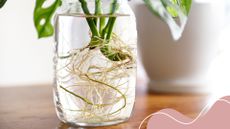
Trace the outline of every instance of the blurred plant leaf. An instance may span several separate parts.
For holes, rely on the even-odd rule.
[[[8,0],[0,0],[0,8],[2,8],[6,2]]]
[[[188,16],[191,6],[192,2],[192,0],[144,0],[145,3],[148,7],[155,15],[160,16],[159,14],[159,10],[156,8],[154,8],[159,6],[156,4],[162,4],[169,14],[173,17],[178,17],[178,8],[176,7],[179,7],[180,11],[181,11],[185,14],[184,15]]]
[[[178,14],[176,10],[174,5],[175,5],[179,6],[181,10],[184,14],[188,16],[190,9],[191,8],[192,0],[170,0],[171,4],[172,5],[168,4],[167,3],[168,0],[161,0],[162,2],[162,3],[166,4],[166,8],[169,13],[174,17],[178,17]]]
[[[36,0],[36,3],[34,11],[34,24],[36,28],[38,36],[38,38],[48,37],[53,35],[54,31],[53,25],[51,24],[51,20],[53,16],[53,15],[56,10],[61,4],[61,0],[55,0],[50,6],[45,8],[41,6],[43,6],[43,4],[47,1],[45,0]]]
[[[144,0],[144,1],[146,5],[150,10],[151,12],[157,16],[166,23],[167,23],[169,27],[174,40],[178,40],[181,36],[187,21],[187,18],[191,7],[192,1],[193,0]]]
[[[192,0],[182,0],[181,3],[181,8],[184,8],[186,14],[188,15],[190,11],[192,3]]]

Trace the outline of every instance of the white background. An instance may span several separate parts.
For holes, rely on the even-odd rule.
[[[33,84],[41,84],[52,83],[52,66],[53,44],[53,38],[48,39],[44,39],[38,40],[37,38],[36,31],[33,24],[33,9],[35,4],[35,0],[8,0],[6,4],[0,11],[0,86],[21,86]]]

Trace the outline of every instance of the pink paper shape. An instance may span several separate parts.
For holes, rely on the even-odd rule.
[[[180,113],[175,110],[171,109],[165,109],[155,113],[153,115],[150,119],[147,125],[147,129],[230,129],[230,96],[229,96],[219,99],[207,112],[203,112],[205,111],[205,109],[201,112],[197,118],[193,120]]]

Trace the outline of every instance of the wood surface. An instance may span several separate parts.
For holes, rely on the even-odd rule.
[[[42,86],[20,87],[0,88],[0,129],[88,129],[86,128],[77,128],[71,127],[59,121],[56,115],[54,106],[52,98],[52,85],[44,85]],[[118,125],[112,126],[93,128],[89,129],[138,129],[141,122],[144,118],[150,114],[165,108],[172,108],[194,119],[206,104],[208,97],[207,95],[189,94],[166,94],[148,93],[146,84],[139,82],[137,86],[137,93],[134,111],[132,116],[129,121]],[[144,129],[145,125],[144,124],[143,129]]]

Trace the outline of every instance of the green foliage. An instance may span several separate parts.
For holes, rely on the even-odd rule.
[[[188,17],[190,10],[192,2],[192,0],[144,0],[144,1],[146,5],[152,13],[159,17],[162,21],[164,21],[168,26],[174,39],[174,40],[178,40],[181,36],[185,26],[187,22]]]
[[[181,8],[184,8],[186,14],[188,15],[191,7],[192,1],[193,0],[182,0],[181,3]]]
[[[34,11],[34,23],[38,34],[38,38],[48,37],[53,35],[54,31],[54,29],[51,23],[51,22],[53,15],[56,10],[61,4],[61,0],[55,0],[55,2],[51,5],[50,6],[45,8],[41,6],[43,6],[43,4],[47,1],[45,0],[36,0],[36,3]]]
[[[159,17],[160,17],[160,15],[158,11],[157,12],[156,7],[155,9],[151,1],[152,0],[142,0],[144,1],[146,5],[152,13]]]
[[[178,5],[184,14],[187,15],[189,14],[190,9],[192,2],[192,0],[170,0],[172,4],[172,5],[169,5],[166,7],[168,12],[174,17],[177,17],[178,15],[176,10],[175,7],[172,6],[174,5]],[[162,0],[163,2],[166,0]]]
[[[0,0],[0,8],[2,8],[6,2],[8,0]]]
[[[188,16],[191,6],[192,2],[192,0],[160,0],[161,3],[168,12],[172,17],[178,17],[178,6],[179,8],[183,13],[184,15]],[[150,0],[144,0],[145,3],[150,10],[156,15],[160,17],[160,15],[157,9],[154,5],[155,3]]]

